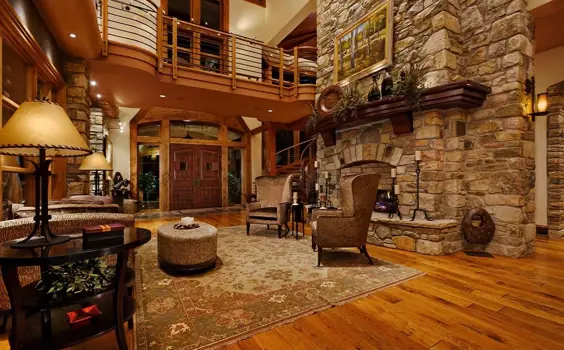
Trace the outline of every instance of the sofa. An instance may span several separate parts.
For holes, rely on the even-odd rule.
[[[54,215],[50,221],[50,227],[53,233],[58,234],[76,236],[80,235],[82,227],[87,226],[115,223],[119,223],[128,226],[134,226],[135,220],[133,215],[110,213],[83,213],[79,214],[72,214]],[[0,221],[0,242],[4,242],[25,237],[32,231],[34,223],[33,218],[24,218],[5,221]],[[40,271],[38,266],[32,267],[22,267],[18,268],[20,283],[24,285],[37,282],[40,278]],[[3,280],[0,279],[0,311],[7,315],[7,311],[11,308],[9,298]],[[107,256],[108,263],[115,264],[116,255]],[[134,260],[134,254],[130,254],[129,266],[133,266]]]
[[[120,206],[112,203],[112,198],[106,196],[76,195],[61,199],[62,200],[49,200],[49,214],[54,215],[86,213],[120,213]],[[20,206],[12,205],[13,215],[12,213],[14,219],[26,218],[35,216],[35,207],[27,206]]]

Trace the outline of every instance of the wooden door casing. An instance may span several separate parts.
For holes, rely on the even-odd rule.
[[[221,148],[216,146],[185,145],[175,144],[171,144],[170,151],[170,208],[173,210],[190,209],[212,207],[217,207],[221,206],[221,192],[222,188],[221,177]]]

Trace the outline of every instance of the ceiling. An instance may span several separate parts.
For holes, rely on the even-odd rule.
[[[554,0],[545,3],[535,8],[530,11],[534,19],[535,25],[535,31],[536,53],[540,53],[554,48],[560,46],[564,45],[564,23],[564,0]]]
[[[307,17],[285,38],[282,41],[278,46],[288,50],[292,49],[297,46],[306,46],[317,47],[317,13],[312,13]]]
[[[289,123],[309,115],[311,101],[301,101],[289,102],[244,95],[239,93],[219,91],[160,81],[157,76],[136,68],[110,63],[103,59],[89,60],[90,79],[96,81],[97,85],[92,90],[92,94],[95,99],[96,93],[100,93],[103,99],[110,98],[110,103],[118,107],[143,108],[160,107],[198,111],[226,117],[243,116],[257,118],[264,121],[273,121],[283,123]]]

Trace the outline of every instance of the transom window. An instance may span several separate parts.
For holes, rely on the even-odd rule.
[[[209,123],[192,121],[171,121],[170,126],[170,137],[173,138],[194,139],[207,140],[218,140],[219,136],[219,125]]]

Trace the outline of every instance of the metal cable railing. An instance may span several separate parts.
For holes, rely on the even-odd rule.
[[[103,55],[108,55],[108,42],[113,41],[143,49],[155,55],[159,59],[157,68],[160,73],[171,74],[176,80],[179,70],[189,70],[210,73],[230,78],[233,90],[244,81],[277,87],[281,97],[298,95],[298,87],[302,85],[316,85],[317,49],[313,47],[298,47],[288,50],[266,45],[259,41],[230,33],[222,32],[164,15],[164,11],[150,0],[93,0],[96,5],[103,44]]]

